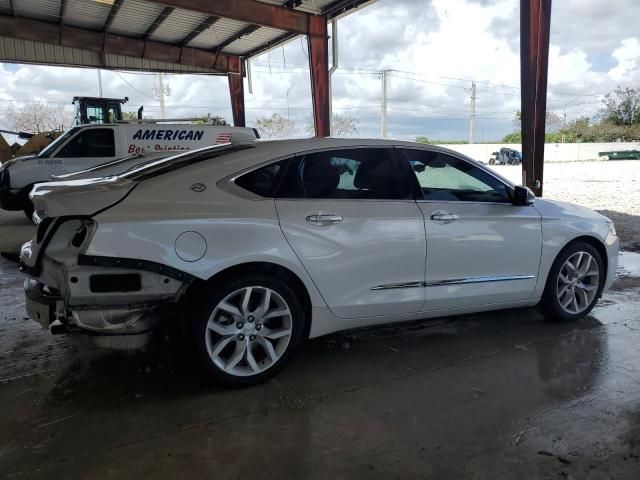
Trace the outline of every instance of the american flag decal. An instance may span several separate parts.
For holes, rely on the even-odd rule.
[[[218,135],[216,139],[216,144],[221,144],[230,143],[231,139],[231,134],[229,133],[222,133]]]

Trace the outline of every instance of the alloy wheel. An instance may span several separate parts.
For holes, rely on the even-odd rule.
[[[261,373],[273,366],[284,354],[291,340],[292,334],[292,317],[291,310],[282,296],[270,288],[258,286],[250,286],[236,290],[220,301],[209,318],[205,334],[207,351],[212,362],[225,373],[236,376],[249,376]]]
[[[565,261],[560,270],[558,276],[556,290],[557,297],[561,307],[567,312],[571,314],[578,314],[588,309],[598,292],[600,274],[598,264],[594,257],[587,252],[581,251],[573,254]]]

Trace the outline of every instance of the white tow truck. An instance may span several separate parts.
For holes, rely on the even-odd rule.
[[[92,125],[82,125],[71,128],[49,145],[37,155],[15,158],[0,165],[0,208],[13,211],[23,210],[30,219],[34,209],[28,195],[35,184],[52,181],[58,177],[99,167],[102,172],[112,170],[121,172],[132,166],[152,159],[185,151],[228,142],[233,132],[260,138],[255,129],[237,127],[175,123],[151,123],[141,122]]]

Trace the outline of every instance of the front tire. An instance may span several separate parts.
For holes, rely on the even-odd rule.
[[[570,321],[582,319],[590,313],[601,294],[604,284],[606,273],[601,255],[594,246],[586,242],[576,242],[565,248],[558,256],[554,262],[548,276],[541,304],[543,312],[551,319],[557,321]]]
[[[276,277],[264,274],[242,275],[218,284],[212,296],[210,291],[200,296],[192,330],[197,353],[202,364],[215,380],[227,386],[238,387],[254,385],[273,377],[288,363],[295,349],[302,340],[305,329],[304,311],[294,291],[283,281]]]

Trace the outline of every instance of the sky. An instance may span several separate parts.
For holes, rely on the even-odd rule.
[[[519,24],[519,0],[380,0],[338,21],[339,67],[333,77],[333,113],[348,114],[358,120],[358,137],[380,137],[381,85],[380,70],[390,69],[388,88],[388,137],[413,140],[418,135],[434,140],[468,140],[471,86],[473,80],[477,86],[475,141],[496,141],[515,129],[513,119],[520,107]],[[618,87],[640,87],[640,4],[637,0],[555,0],[553,4],[549,72],[548,109],[567,116],[568,121],[583,116],[594,117],[600,108],[602,96]],[[295,121],[300,135],[305,136],[312,112],[306,40],[299,38],[252,60],[253,93],[245,92],[248,125],[253,126],[258,118],[278,113]],[[69,105],[74,95],[98,95],[97,70],[6,64],[0,63],[0,112],[13,102],[18,105],[25,102],[42,101]],[[165,100],[167,117],[218,115],[232,119],[226,77],[165,75],[164,83],[171,91]],[[150,74],[102,71],[103,96],[130,98],[125,110],[134,111],[143,104],[147,115],[160,117],[159,100],[154,94],[155,75]]]

